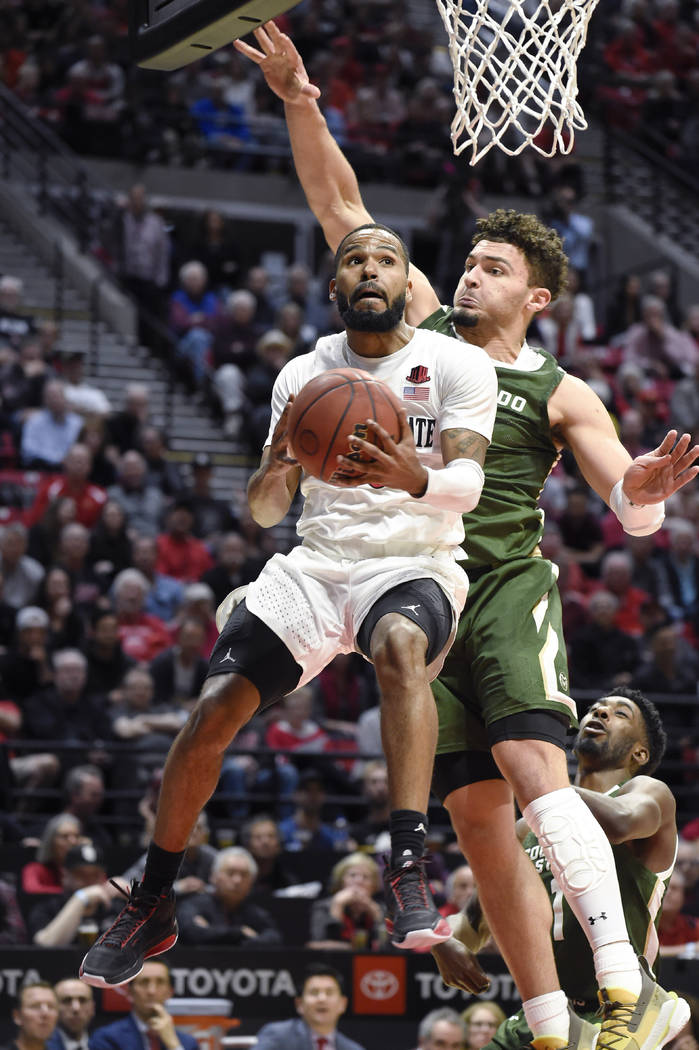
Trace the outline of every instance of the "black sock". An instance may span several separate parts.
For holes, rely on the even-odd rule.
[[[158,894],[169,892],[177,878],[185,852],[172,852],[165,850],[151,842],[149,846],[142,883],[143,887],[150,892]]]
[[[406,810],[395,810],[390,813],[389,826],[391,841],[391,867],[400,866],[404,858],[411,856],[419,859],[423,855],[426,832],[428,822],[426,814],[418,811]]]

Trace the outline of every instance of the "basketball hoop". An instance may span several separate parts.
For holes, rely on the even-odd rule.
[[[456,156],[470,145],[474,151],[469,164],[474,165],[495,145],[512,157],[530,145],[544,156],[570,152],[574,143],[574,132],[588,127],[577,97],[577,59],[585,43],[588,23],[599,0],[436,0],[449,37],[449,50],[454,72],[454,95],[458,109],[451,125],[451,138]],[[534,141],[545,131],[545,143]]]

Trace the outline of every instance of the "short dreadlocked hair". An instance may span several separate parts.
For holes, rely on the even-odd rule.
[[[472,240],[474,246],[483,239],[512,244],[521,250],[525,257],[530,274],[530,286],[546,287],[554,300],[565,290],[567,278],[568,260],[563,250],[563,244],[557,232],[544,224],[535,215],[518,212],[512,209],[497,209],[486,217],[477,220],[477,228]]]
[[[654,704],[639,691],[626,687],[615,687],[609,690],[608,696],[619,697],[632,701],[639,708],[645,724],[649,758],[647,763],[638,770],[638,774],[650,775],[657,769],[665,753],[667,738],[658,710]]]

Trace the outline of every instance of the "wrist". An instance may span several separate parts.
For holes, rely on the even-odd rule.
[[[420,479],[415,491],[411,490],[409,494],[414,498],[422,498],[426,493],[429,481],[429,475],[426,467],[421,467]]]
[[[79,900],[82,905],[86,906],[90,901],[89,895],[85,889],[80,888],[73,893],[73,898]]]

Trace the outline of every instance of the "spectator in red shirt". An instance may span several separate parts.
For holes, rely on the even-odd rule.
[[[310,717],[313,703],[313,694],[307,686],[296,690],[284,698],[282,717],[269,726],[265,735],[265,744],[273,750],[292,750],[305,753],[316,753],[324,751],[329,736],[322,727]]]
[[[70,497],[75,503],[76,509],[75,520],[88,528],[92,528],[98,520],[107,498],[105,490],[90,483],[88,479],[92,469],[92,455],[87,446],[77,442],[68,451],[63,461],[63,474],[58,477],[42,479],[36,499],[27,516],[27,524],[31,526],[41,519],[48,505],[54,501],[63,497]]]
[[[446,900],[439,910],[444,917],[462,912],[475,889],[475,882],[472,870],[468,864],[466,863],[453,870],[446,881]]]
[[[42,833],[35,860],[27,863],[21,870],[21,888],[24,893],[45,893],[58,894],[63,892],[62,877],[64,860],[70,848],[78,844],[82,832],[80,821],[72,815],[63,813],[49,819]]]
[[[633,569],[632,557],[625,551],[610,551],[602,560],[600,588],[611,592],[618,600],[619,606],[615,619],[615,626],[625,633],[638,638],[643,634],[643,625],[640,614],[642,605],[652,597],[645,591],[633,586],[631,582]]]
[[[676,956],[684,953],[689,945],[694,945],[695,952],[699,950],[699,919],[683,912],[686,882],[684,874],[676,869],[673,873],[664,896],[661,915],[658,928],[661,956]]]
[[[157,539],[158,554],[156,565],[156,572],[187,582],[198,581],[204,573],[213,566],[213,559],[206,545],[192,534],[194,518],[190,502],[181,498],[175,502],[167,515],[167,530],[159,535]]]
[[[149,582],[142,573],[135,569],[125,569],[116,577],[113,587],[115,610],[119,624],[118,631],[124,653],[137,662],[149,662],[162,651],[171,645],[171,636],[163,621],[143,611],[143,606],[150,587]]]

